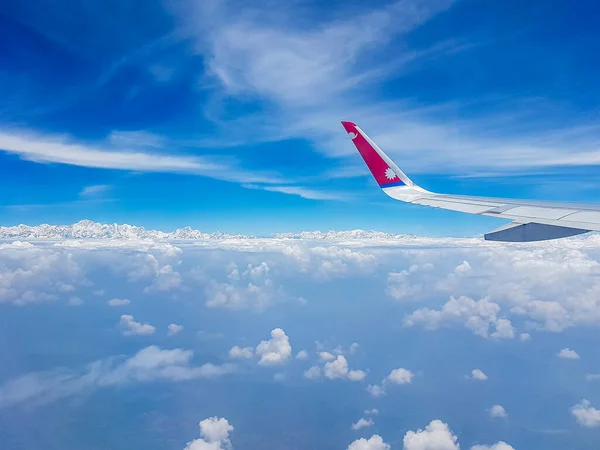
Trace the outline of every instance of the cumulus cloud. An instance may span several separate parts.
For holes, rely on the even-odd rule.
[[[451,298],[442,308],[422,307],[405,317],[407,326],[421,325],[429,330],[455,325],[467,327],[481,337],[500,340],[515,337],[512,315],[538,331],[560,332],[570,327],[600,324],[600,279],[592,275],[600,270],[597,254],[598,236],[567,240],[559,247],[551,243],[535,243],[525,246],[495,246],[490,258],[490,243],[474,239],[444,239],[379,236],[356,232],[357,240],[349,233],[322,234],[317,244],[299,239],[214,239],[197,250],[211,253],[235,248],[233,242],[259,256],[251,262],[235,263],[235,269],[228,267],[226,283],[207,275],[203,282],[208,307],[238,309],[250,308],[263,309],[284,299],[296,298],[273,281],[278,263],[281,271],[288,270],[329,279],[370,273],[392,261],[401,261],[408,269],[388,274],[388,289],[418,289],[418,300],[425,303],[443,293]],[[161,240],[176,235],[152,230],[139,230],[133,226],[85,223],[71,226],[12,227],[0,231],[24,238],[43,236],[65,236],[69,239],[50,246],[22,241],[2,245],[3,251],[0,257],[0,301],[21,304],[57,300],[63,293],[89,286],[96,269],[104,267],[134,283],[144,282],[147,293],[175,293],[186,289],[186,273],[179,271],[181,260],[186,258],[178,247]],[[196,256],[186,256],[203,271],[209,266]],[[259,254],[268,250],[274,259],[266,262]],[[178,236],[194,235],[195,230],[178,230]],[[428,249],[414,250],[414,243],[427,243]],[[120,239],[86,241],[86,236]],[[519,340],[529,339],[529,333],[520,333]],[[99,250],[92,255],[87,249]],[[556,291],[563,292],[557,299]]]
[[[386,393],[385,388],[381,385],[368,385],[366,389],[368,393],[377,398],[377,397],[381,397],[385,395]]]
[[[292,348],[289,342],[289,338],[281,328],[277,328],[271,331],[271,339],[266,341],[261,341],[256,348],[256,355],[260,357],[259,364],[264,365],[275,365],[283,363],[291,357],[292,353]]]
[[[403,368],[399,368],[397,369],[393,369],[387,377],[386,377],[385,381],[390,382],[388,383],[398,384],[402,385],[411,383],[414,375],[411,371]]]
[[[28,401],[43,403],[75,395],[82,392],[135,382],[148,382],[156,380],[165,380],[174,382],[202,378],[213,378],[234,372],[236,367],[230,364],[218,365],[207,363],[197,367],[190,363],[194,353],[190,350],[176,349],[167,350],[152,345],[141,350],[128,359],[112,358],[94,361],[81,370],[73,370],[61,368],[52,371],[31,373],[9,381],[0,387],[0,408]]]
[[[182,285],[181,275],[176,271],[175,271],[171,265],[167,264],[158,269],[150,286],[148,286],[143,290],[147,293],[160,292],[167,292],[179,289]]]
[[[508,416],[503,406],[496,404],[489,409],[489,411],[490,417],[495,418],[504,418],[508,417]]]
[[[473,369],[471,372],[470,379],[480,381],[486,381],[488,378],[486,374],[483,371],[479,369]]]
[[[421,294],[425,293],[425,287],[427,283],[432,281],[435,277],[434,266],[430,263],[425,263],[421,264],[412,264],[408,269],[397,272],[392,272],[388,273],[387,286],[386,293],[391,297],[397,301],[415,301],[419,300]],[[419,281],[415,281],[416,276],[420,277]]]
[[[340,355],[334,360],[326,363],[324,367],[324,376],[330,379],[343,378],[348,375],[348,364],[346,358],[342,355]]]
[[[360,381],[364,379],[366,375],[365,371],[359,370],[349,370],[348,363],[344,355],[339,355],[333,360],[325,363],[323,370],[324,376],[330,379],[335,379],[346,378],[352,381]]]
[[[300,360],[304,360],[308,358],[308,352],[304,351],[306,350],[302,350],[298,352],[296,356],[296,359]]]
[[[364,380],[366,376],[366,372],[365,372],[361,370],[350,370],[348,373],[348,379],[352,381],[360,381]]]
[[[414,377],[414,373],[408,369],[402,368],[398,368],[392,370],[389,375],[383,378],[381,384],[377,385],[369,385],[366,391],[374,397],[381,397],[387,395],[387,386],[391,384],[403,385],[412,383]]]
[[[156,330],[156,328],[150,324],[138,322],[135,321],[133,315],[122,315],[120,319],[120,325],[125,328],[124,335],[148,335],[153,334]]]
[[[324,351],[319,353],[319,358],[324,361],[331,361],[337,358],[336,357],[336,356],[329,352]]]
[[[378,435],[373,435],[368,439],[362,438],[354,441],[348,446],[347,450],[390,450],[391,446],[383,441],[382,437]]]
[[[366,419],[361,417],[358,421],[351,426],[352,430],[357,430],[374,425],[374,421],[370,418]]]
[[[254,357],[254,349],[251,347],[246,347],[242,348],[238,346],[234,346],[229,350],[229,354],[230,358],[244,358],[248,359]]]
[[[290,297],[281,286],[276,285],[270,275],[270,270],[268,264],[263,262],[255,266],[249,263],[245,270],[241,271],[235,263],[228,267],[229,272],[227,276],[229,282],[221,283],[211,280],[205,289],[205,293],[207,297],[206,306],[210,308],[220,308],[234,310],[239,310],[251,308],[259,310],[263,310],[275,303],[289,299]]]
[[[307,273],[312,277],[320,281],[325,281],[348,276],[352,274],[365,274],[372,273],[377,267],[377,257],[370,252],[331,245],[324,245],[310,246],[295,244],[286,246],[282,250],[282,254],[288,257],[293,264],[293,267],[303,273]]]
[[[321,368],[317,366],[312,366],[304,372],[304,377],[310,379],[317,379],[321,377]]]
[[[364,410],[364,414],[369,415],[377,415],[379,414],[379,410],[375,408],[371,409]]]
[[[409,430],[405,435],[403,440],[404,450],[459,450],[460,447],[457,441],[457,436],[453,435],[448,425],[440,420],[433,420],[427,425],[425,429],[419,429],[416,431]]]
[[[109,306],[117,307],[118,306],[126,306],[130,304],[131,303],[130,300],[126,299],[113,298],[107,302]]]
[[[2,251],[0,257],[0,302],[6,302],[20,305],[57,300],[68,285],[70,292],[76,286],[83,286],[90,283],[85,276],[85,272],[76,255],[65,251],[33,245],[26,242],[18,242],[11,244],[2,244]]]
[[[529,333],[522,333],[519,335],[519,339],[522,341],[527,341],[531,340],[531,337]]]
[[[565,348],[559,351],[557,355],[559,358],[568,359],[580,359],[580,357],[577,352],[568,348]]]
[[[215,416],[203,420],[199,423],[200,431],[200,438],[192,441],[186,445],[185,450],[223,450],[231,448],[231,443],[228,435],[234,430],[234,426],[230,425],[227,419],[223,418],[218,418]]]
[[[464,296],[460,296],[459,298],[451,297],[449,301],[443,305],[442,310],[434,310],[427,308],[423,308],[415,311],[405,318],[405,325],[409,327],[418,324],[423,324],[426,329],[431,330],[435,330],[445,323],[459,322],[473,331],[473,333],[484,338],[499,339],[510,339],[514,338],[514,329],[509,319],[497,317],[500,311],[500,306],[486,298],[476,301]]]
[[[173,323],[172,323],[168,325],[168,330],[167,332],[168,336],[172,336],[182,331],[184,327],[181,325]]]
[[[579,403],[571,408],[571,412],[576,419],[578,423],[585,427],[592,428],[600,427],[600,411],[592,406],[589,400],[584,399]]]

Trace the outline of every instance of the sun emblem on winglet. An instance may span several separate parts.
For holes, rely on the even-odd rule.
[[[357,133],[353,132],[349,132],[348,134],[353,141],[358,135]]]
[[[385,170],[385,175],[388,180],[391,180],[397,177],[397,176],[394,171],[390,168],[388,167],[386,171]]]

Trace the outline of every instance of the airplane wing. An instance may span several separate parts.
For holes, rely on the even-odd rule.
[[[524,242],[554,239],[576,235],[591,231],[600,231],[600,204],[572,203],[509,199],[443,194],[427,191],[414,183],[357,125],[343,120],[342,124],[377,182],[385,194],[394,199],[413,204],[511,220],[512,222],[502,226],[484,235],[485,240],[512,242]]]

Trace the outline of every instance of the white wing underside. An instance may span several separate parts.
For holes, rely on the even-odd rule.
[[[561,203],[527,200],[523,200],[441,194],[432,193],[414,185],[393,187],[382,189],[388,196],[408,203],[509,220],[513,222],[485,235],[487,240],[514,241],[518,242],[551,239],[579,234],[589,231],[600,231],[600,205],[596,204],[576,203]]]

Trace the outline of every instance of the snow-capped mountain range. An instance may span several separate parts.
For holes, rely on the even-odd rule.
[[[155,230],[149,230],[143,227],[126,224],[107,224],[94,222],[90,220],[83,220],[71,225],[53,225],[43,224],[35,226],[22,225],[7,227],[0,227],[0,239],[37,239],[41,240],[74,239],[122,239],[179,240],[202,240],[251,239],[256,237],[247,235],[231,235],[218,232],[212,233],[204,233],[188,226],[171,232],[166,232]],[[405,239],[411,236],[390,234],[376,231],[352,230],[348,231],[309,231],[297,233],[281,233],[271,237],[279,239],[330,240],[373,239]]]

